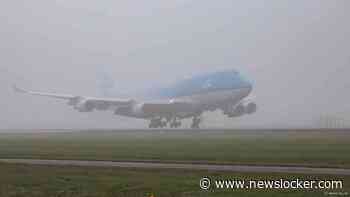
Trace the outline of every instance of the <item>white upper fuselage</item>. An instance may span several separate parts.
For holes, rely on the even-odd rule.
[[[238,104],[252,92],[252,84],[246,80],[236,71],[226,71],[224,72],[219,72],[196,77],[182,81],[169,88],[157,90],[155,95],[157,96],[155,100],[147,103],[142,103],[136,102],[132,108],[128,107],[116,109],[115,114],[139,118],[153,118],[157,116],[161,117],[174,116],[181,118],[191,117],[197,114],[200,114],[206,111],[212,111],[217,109],[221,109],[228,112],[228,108],[232,108]]]

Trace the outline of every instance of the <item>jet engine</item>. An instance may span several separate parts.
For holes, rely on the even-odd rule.
[[[143,103],[137,103],[139,104],[134,104],[132,107],[132,112],[135,116],[139,117],[144,115],[144,109],[143,111],[144,105]]]
[[[109,104],[105,103],[102,103],[98,104],[95,106],[96,110],[102,110],[100,111],[108,110],[110,106]]]
[[[244,110],[245,108],[245,113],[250,114],[255,113],[257,111],[257,107],[256,103],[252,102],[249,102],[249,103],[245,105]]]
[[[89,112],[93,111],[94,107],[93,105],[85,100],[81,100],[79,101],[75,104],[74,109],[78,110],[80,112]]]
[[[234,107],[229,107],[225,109],[224,110],[224,114],[228,116],[229,117],[237,117],[242,116],[246,114],[250,114],[255,113],[257,109],[257,105],[253,102],[248,102],[250,103],[241,103]]]
[[[122,115],[135,117],[140,118],[144,117],[143,103],[138,103],[138,104],[122,106],[120,106],[115,110],[114,114],[118,115]]]
[[[226,110],[228,111],[224,114],[228,115],[228,117],[236,117],[241,116],[245,114],[245,110],[244,105],[240,104],[238,105],[233,108],[230,109],[232,110]]]

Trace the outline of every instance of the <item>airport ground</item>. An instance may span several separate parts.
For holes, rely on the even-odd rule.
[[[199,196],[208,197],[251,196],[266,196],[271,197],[276,196],[328,196],[323,192],[328,192],[344,194],[350,190],[350,176],[299,175],[283,174],[230,173],[199,171],[177,170],[157,170],[113,168],[77,167],[38,166],[34,165],[0,164],[0,196],[5,197],[101,197],[148,197],[152,196],[167,197],[190,197]],[[208,177],[220,179],[265,180],[293,179],[314,180],[341,180],[344,182],[343,189],[339,190],[305,190],[301,189],[277,190],[257,189],[249,190],[245,189],[233,190],[229,189],[205,191],[201,190],[199,186],[199,180],[203,177]]]
[[[264,165],[295,166],[350,168],[350,133],[345,130],[327,130],[251,131],[231,131],[227,130],[219,131],[173,131],[132,131],[97,131],[21,133],[16,133],[3,131],[0,135],[0,158],[54,159],[79,160],[136,161],[154,161],[182,163],[202,163]],[[324,191],[318,190],[271,190],[201,191],[199,187],[199,181],[201,177],[215,177],[251,180],[280,179],[293,179],[298,178],[310,180],[344,180],[344,186],[339,195],[350,190],[350,177],[343,175],[314,175],[279,173],[249,173],[170,169],[142,169],[107,167],[40,166],[36,165],[12,164],[0,163],[0,195],[5,197],[20,196],[63,196],[107,196],[151,196],[152,192],[156,196],[232,196],[236,195],[243,196],[325,196]]]
[[[344,131],[326,130],[316,131],[311,130],[283,131],[238,131],[234,130],[216,131],[190,131],[186,130],[158,131],[91,131],[69,132],[39,133],[0,133],[0,158],[56,159],[89,160],[124,161],[151,161],[176,162],[231,164],[272,165],[296,165],[318,167],[350,167],[350,132]]]

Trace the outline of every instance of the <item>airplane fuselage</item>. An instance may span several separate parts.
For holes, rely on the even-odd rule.
[[[150,101],[140,100],[137,101],[131,98],[125,99],[107,97],[109,98],[90,97],[62,94],[32,91],[28,91],[14,86],[16,92],[59,99],[66,100],[68,105],[72,106],[76,110],[80,112],[91,112],[95,110],[100,110],[102,111],[111,110],[117,115],[146,119],[150,120],[149,128],[161,128],[169,125],[172,129],[181,126],[181,120],[187,118],[193,118],[191,128],[198,128],[201,121],[201,115],[207,111],[222,110],[223,114],[229,117],[236,117],[254,113],[257,108],[255,103],[245,98],[252,92],[252,84],[236,71],[230,70],[203,75],[181,81],[170,87],[159,89],[155,91],[148,91],[146,97],[153,97]]]
[[[137,118],[147,119],[160,118],[168,118],[175,117],[180,119],[197,116],[206,111],[212,111],[220,109],[229,114],[233,107],[237,105],[252,92],[252,84],[239,75],[236,71],[230,71],[228,72],[222,72],[196,77],[182,81],[172,87],[158,90],[157,93],[158,99],[156,99],[158,104],[146,103],[136,103],[132,106],[124,107],[115,110],[115,114]],[[238,116],[242,114],[236,114],[230,113],[234,116]]]

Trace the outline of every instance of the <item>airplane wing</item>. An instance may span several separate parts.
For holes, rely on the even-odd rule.
[[[113,110],[115,114],[146,118],[151,117],[163,116],[164,117],[174,116],[183,117],[186,115],[192,114],[195,110],[195,106],[193,102],[189,100],[178,100],[162,101],[146,102],[138,103],[132,99],[109,98],[89,97],[64,94],[48,93],[46,92],[30,91],[19,88],[17,86],[13,86],[13,88],[16,92],[39,96],[49,97],[68,101],[67,104],[73,106],[73,108],[81,112],[90,112],[94,110]],[[130,106],[134,109],[130,113]]]
[[[67,99],[67,100],[75,98],[76,97],[72,95],[62,94],[46,93],[43,92],[29,91],[23,89],[18,87],[15,84],[13,87],[14,91],[20,93],[24,93],[34,95],[50,97],[61,99]]]
[[[126,106],[129,105],[133,104],[135,101],[131,99],[108,98],[90,97],[80,96],[65,94],[48,93],[44,92],[30,91],[19,88],[18,87],[14,85],[13,88],[15,92],[23,93],[33,95],[49,97],[59,99],[67,100],[69,105],[73,105],[75,109],[80,110],[78,111],[85,112],[92,111],[93,109],[102,110],[106,110],[112,107]]]

